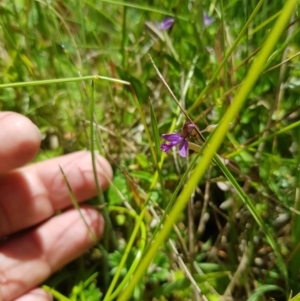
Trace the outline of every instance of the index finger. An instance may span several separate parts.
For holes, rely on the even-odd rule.
[[[52,216],[57,211],[68,207],[72,205],[70,193],[60,170],[60,165],[66,176],[77,201],[81,202],[95,196],[97,192],[90,152],[82,151],[59,157],[18,169],[0,177],[0,189],[1,193],[0,198],[0,237],[32,226]],[[98,180],[103,191],[108,186],[112,175],[112,170],[110,164],[99,154],[96,158],[96,167]]]
[[[0,112],[0,159],[0,174],[6,173],[8,171],[21,166],[25,164],[34,158],[39,150],[40,140],[41,142],[41,136],[38,129],[29,119],[22,115],[17,113],[11,112]]]

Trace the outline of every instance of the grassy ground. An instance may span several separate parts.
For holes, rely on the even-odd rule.
[[[82,149],[97,149],[107,157],[113,166],[115,175],[113,184],[104,196],[113,227],[114,239],[106,239],[87,254],[49,279],[47,286],[59,300],[224,300],[286,300],[300,292],[299,278],[300,258],[300,202],[299,59],[299,8],[294,1],[222,1],[97,1],[89,0],[67,1],[14,0],[1,2],[0,63],[1,69],[0,109],[17,111],[29,117],[37,124],[44,136],[38,160]],[[161,134],[179,131],[189,117],[202,132],[205,143],[196,135],[190,139],[189,158],[181,158],[175,148],[166,154],[160,152]],[[167,17],[174,17],[175,21],[169,30],[159,30],[157,24]],[[24,83],[16,87],[12,83]]]

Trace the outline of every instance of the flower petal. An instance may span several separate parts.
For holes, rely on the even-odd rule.
[[[188,148],[188,144],[187,140],[184,139],[180,145],[179,148],[179,154],[181,157],[185,157],[187,156]]]
[[[170,149],[171,148],[175,145],[169,144],[164,144],[166,143],[162,144],[161,143],[160,149],[164,152],[166,153],[166,151],[167,153]]]
[[[195,128],[195,124],[190,122],[188,122],[187,125],[188,133],[190,134]]]
[[[215,20],[215,19],[210,17],[206,14],[204,14],[203,17],[204,27],[207,27],[211,25]]]
[[[170,28],[171,28],[171,27],[173,24],[175,20],[174,18],[169,17],[165,19],[162,22],[158,23],[157,24],[158,29],[162,30],[166,30]]]
[[[184,138],[182,137],[180,133],[175,133],[171,134],[162,134],[162,138],[170,142],[176,142],[173,145],[180,143]]]

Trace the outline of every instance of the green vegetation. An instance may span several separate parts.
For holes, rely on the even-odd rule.
[[[1,2],[1,58],[0,109],[19,112],[34,120],[44,137],[37,161],[82,149],[98,150],[112,163],[115,177],[109,190],[89,203],[102,206],[108,226],[111,221],[114,234],[107,236],[87,254],[51,277],[44,286],[58,300],[268,300],[298,300],[300,289],[300,120],[299,6],[296,0],[276,1],[222,1],[106,1],[81,0],[73,1],[14,0]],[[201,133],[189,138],[189,157],[181,158],[174,146],[167,154],[160,152],[161,134],[179,132],[188,119],[196,124]],[[174,17],[174,22],[169,30],[158,29],[157,23],[168,17]]]

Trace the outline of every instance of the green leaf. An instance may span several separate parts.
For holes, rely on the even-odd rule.
[[[189,279],[185,278],[181,278],[183,279],[176,280],[169,283],[165,283],[155,290],[154,296],[157,298],[158,298],[161,296],[167,296],[171,294],[176,291],[181,291],[186,289],[190,287],[191,284]]]
[[[130,174],[133,178],[135,178],[139,179],[144,180],[151,183],[153,178],[153,174],[152,173],[145,171],[140,170],[136,171],[131,171]]]
[[[263,285],[261,286],[255,290],[255,292],[249,297],[247,301],[255,301],[259,299],[259,297],[263,296],[266,292],[275,291],[280,291],[284,293],[284,291],[281,287],[274,285]]]
[[[123,202],[122,198],[120,198],[119,192],[125,197],[123,198],[128,198],[128,192],[127,181],[125,177],[122,173],[118,172],[117,172],[113,180],[113,185],[110,186],[107,192],[107,195],[109,202],[110,205],[117,205],[122,203]]]

